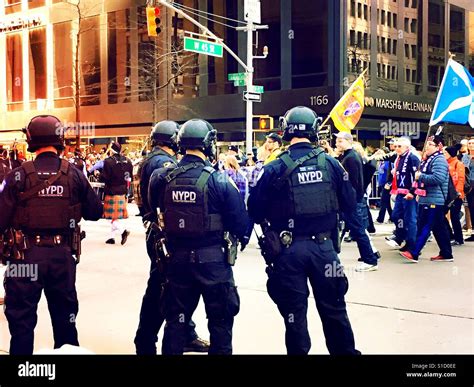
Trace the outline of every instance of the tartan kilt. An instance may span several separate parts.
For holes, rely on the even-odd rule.
[[[124,219],[128,218],[127,204],[126,195],[105,195],[104,202],[104,218],[113,220],[120,219]]]

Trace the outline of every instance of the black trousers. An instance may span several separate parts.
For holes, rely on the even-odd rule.
[[[347,313],[344,297],[348,289],[348,282],[332,243],[329,239],[321,243],[309,240],[295,240],[290,247],[283,250],[282,254],[276,258],[271,269],[267,269],[268,276],[267,287],[269,295],[276,304],[284,320],[286,329],[285,338],[287,353],[292,355],[307,354],[311,347],[311,341],[307,325],[307,313],[309,292],[308,285],[308,279],[312,287],[317,309],[321,319],[327,347],[330,354],[361,354],[355,349],[354,336]]]
[[[240,300],[234,282],[232,269],[225,259],[221,246],[217,246],[213,248],[197,249],[190,257],[190,251],[173,252],[173,259],[167,270],[167,280],[163,295],[163,306],[166,319],[162,349],[162,353],[166,355],[177,355],[182,354],[185,341],[186,322],[192,315],[198,304],[200,297],[203,297],[207,317],[210,336],[210,343],[209,354],[232,355],[232,332],[234,317],[240,310]]]
[[[162,309],[162,294],[163,286],[166,280],[164,270],[158,268],[155,256],[154,245],[154,232],[151,236],[147,232],[147,250],[150,260],[150,274],[147,285],[140,312],[140,319],[139,324],[134,341],[137,355],[152,355],[157,353],[156,344],[158,340],[158,333],[165,320]],[[195,323],[189,318],[185,335],[186,342],[191,342],[198,337],[195,331]]]
[[[11,336],[10,349],[10,355],[29,355],[33,353],[34,341],[34,330],[37,323],[37,306],[43,291],[46,297],[51,318],[54,340],[54,348],[58,348],[65,344],[79,346],[78,337],[75,323],[78,311],[78,303],[75,285],[76,275],[76,263],[74,258],[71,254],[70,248],[66,246],[48,247],[34,247],[25,252],[25,260],[13,260],[9,262],[5,280],[5,313],[8,323]]]
[[[445,216],[446,227],[448,230],[450,235],[450,239],[458,242],[463,244],[463,238],[461,222],[460,220],[461,208],[463,204],[463,200],[459,198],[454,201],[454,203],[449,209],[451,225],[448,220]]]

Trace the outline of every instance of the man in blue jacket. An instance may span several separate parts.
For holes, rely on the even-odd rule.
[[[410,262],[417,263],[421,252],[431,232],[432,232],[440,249],[439,255],[431,258],[431,261],[438,262],[453,262],[453,257],[449,234],[444,220],[445,216],[445,204],[448,193],[449,170],[447,162],[442,152],[443,144],[442,138],[438,136],[432,136],[427,139],[425,154],[425,159],[421,165],[421,169],[415,173],[415,177],[417,188],[415,192],[419,198],[419,206],[418,231],[415,246],[399,253]]]

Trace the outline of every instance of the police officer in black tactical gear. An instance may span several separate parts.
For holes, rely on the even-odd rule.
[[[143,220],[148,226],[146,233],[146,244],[149,257],[151,261],[150,274],[140,313],[140,320],[135,339],[136,352],[140,355],[156,354],[156,345],[158,333],[164,321],[164,317],[161,311],[161,292],[165,279],[163,261],[157,266],[157,258],[156,245],[158,236],[155,228],[149,226],[154,214],[149,206],[148,193],[148,186],[153,173],[161,168],[176,167],[176,159],[175,155],[178,150],[177,137],[179,126],[176,122],[166,120],[158,123],[153,127],[150,137],[153,149],[144,159],[140,168],[140,193],[144,214]],[[209,343],[199,338],[195,331],[195,323],[190,319],[186,332],[186,344],[185,351],[202,352],[207,352],[209,348]]]
[[[175,169],[162,169],[150,183],[149,191],[150,206],[159,212],[158,220],[164,231],[169,259],[163,296],[163,305],[166,322],[162,350],[162,354],[182,354],[185,343],[186,322],[193,313],[202,294],[207,314],[210,342],[209,354],[232,354],[232,331],[234,316],[238,313],[240,305],[239,297],[234,282],[231,265],[235,259],[236,241],[243,239],[249,222],[244,203],[236,186],[225,175],[215,171],[208,160],[215,157],[216,132],[208,122],[198,119],[192,119],[183,124],[178,135],[178,145],[186,153]]]
[[[319,147],[312,146],[311,142],[317,141],[318,117],[314,111],[305,107],[293,107],[280,120],[280,127],[284,131],[283,140],[291,142],[288,150],[279,155],[277,159],[265,166],[254,189],[250,193],[248,203],[249,213],[253,221],[260,224],[265,231],[262,245],[268,273],[267,291],[277,306],[284,320],[286,328],[285,341],[288,354],[307,354],[311,346],[307,325],[307,312],[309,291],[307,283],[309,278],[322,323],[329,354],[359,354],[355,348],[353,332],[347,315],[344,296],[348,289],[348,283],[336,252],[334,242],[331,238],[335,233],[337,238],[338,213],[342,210],[352,210],[356,204],[354,191],[342,166]]]
[[[78,224],[82,218],[89,220],[97,220],[101,218],[103,209],[101,203],[83,174],[66,160],[58,157],[64,148],[63,140],[64,130],[58,118],[47,115],[33,117],[26,129],[28,151],[36,153],[36,160],[26,162],[9,173],[0,188],[0,233],[6,233],[10,242],[10,255],[7,260],[10,274],[5,277],[5,313],[11,334],[10,355],[27,355],[33,353],[34,331],[37,320],[37,307],[43,289],[46,296],[51,317],[54,337],[54,347],[58,348],[65,344],[79,346],[75,322],[78,311],[78,303],[75,285],[76,269],[76,261],[79,257],[81,233]]]

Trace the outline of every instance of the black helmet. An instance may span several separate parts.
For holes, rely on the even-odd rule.
[[[293,137],[304,138],[308,138],[311,142],[317,141],[317,133],[321,119],[312,109],[302,106],[297,106],[287,111],[283,117],[280,117],[280,129],[284,131],[282,138],[285,141],[290,141]]]
[[[181,127],[178,134],[178,145],[182,150],[193,149],[198,149],[202,150],[204,154],[212,160],[215,158],[216,149],[217,131],[213,128],[211,124],[204,120],[200,119],[192,119],[185,122]]]
[[[152,128],[150,136],[152,146],[155,146],[161,143],[171,148],[175,151],[177,151],[177,134],[179,130],[179,126],[176,122],[168,120],[164,120],[159,122]]]
[[[50,115],[38,115],[40,116],[33,117],[28,125],[24,130],[26,134],[29,152],[34,152],[40,148],[50,146],[54,146],[58,151],[62,151],[64,148],[64,128],[57,117]]]

